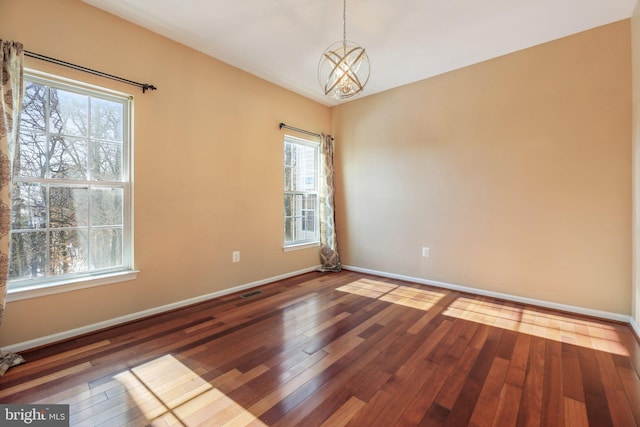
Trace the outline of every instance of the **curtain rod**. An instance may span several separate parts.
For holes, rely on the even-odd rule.
[[[26,56],[63,66],[84,72],[124,83],[142,88],[142,92],[144,93],[148,90],[158,90],[154,85],[147,83],[141,83],[126,79],[99,71],[60,60],[25,50],[24,53]]]
[[[294,127],[287,125],[286,124],[281,122],[279,125],[280,129],[284,128],[302,133],[321,138],[321,134]],[[331,137],[332,141],[335,138]]]

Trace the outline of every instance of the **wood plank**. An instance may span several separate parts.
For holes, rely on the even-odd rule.
[[[568,397],[563,398],[564,414],[564,425],[567,427],[583,427],[589,425],[587,414],[586,406],[583,401],[579,401],[572,399]]]
[[[505,382],[500,393],[499,398],[498,406],[496,411],[496,415],[493,421],[493,426],[498,427],[515,426],[520,418],[519,413],[520,405],[522,398],[522,389]]]
[[[547,341],[544,369],[544,377],[541,413],[541,426],[562,427],[564,424],[564,407],[563,384],[563,374],[562,345],[560,339],[553,341]]]
[[[582,347],[578,351],[585,395],[585,402],[588,417],[590,425],[607,426],[612,426],[613,422],[610,415],[603,383],[600,374],[594,350]]]
[[[320,427],[341,427],[347,425],[355,415],[357,413],[358,413],[366,403],[354,397],[352,397],[346,402],[325,421]]]
[[[254,425],[303,425],[307,427],[338,425],[461,425],[484,426],[537,425],[558,426],[589,425],[640,426],[640,346],[628,326],[540,308],[347,271],[333,274],[310,273],[261,286],[262,293],[245,300],[237,293],[25,352],[28,363],[9,370],[0,380],[0,403],[68,403],[73,425]]]
[[[495,396],[499,396],[505,381],[509,365],[509,361],[500,357],[493,358],[491,369],[488,374],[481,391],[469,422],[469,426],[481,426],[490,425],[496,414],[498,407],[499,400]]]
[[[600,372],[606,398],[613,424],[617,426],[628,426],[632,427],[637,425],[632,412],[631,405],[640,406],[640,400],[634,401],[629,401],[623,385],[620,378],[611,354],[599,351],[595,353],[596,358]]]
[[[633,413],[636,424],[640,426],[640,383],[638,380],[638,373],[634,370],[621,367],[618,367],[617,370],[625,391],[627,398],[630,403],[631,409]]]
[[[546,340],[533,336],[530,351],[530,363],[527,371],[520,404],[518,418],[518,426],[537,426],[541,424],[542,406],[542,398],[545,367]]]

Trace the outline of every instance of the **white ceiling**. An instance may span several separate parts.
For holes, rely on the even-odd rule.
[[[626,18],[631,16],[637,0],[351,0],[347,4],[347,38],[365,47],[371,62],[371,78],[361,97],[420,80],[452,70]],[[317,79],[317,66],[321,55],[328,46],[342,39],[342,0],[82,0],[88,3],[269,81],[327,105],[337,105],[338,101],[324,97]]]

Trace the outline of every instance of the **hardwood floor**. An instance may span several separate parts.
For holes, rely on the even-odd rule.
[[[223,426],[344,426],[511,426],[640,426],[640,346],[627,326],[461,293],[345,271],[331,274],[311,273],[260,287],[260,293],[243,298],[235,294],[32,351],[23,352],[28,363],[11,369],[0,381],[0,403],[69,403],[72,426],[198,425]]]

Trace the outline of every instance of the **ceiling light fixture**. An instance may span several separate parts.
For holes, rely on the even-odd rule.
[[[346,39],[346,0],[343,0],[343,40],[332,45],[322,54],[318,68],[318,78],[325,95],[333,97],[337,99],[344,99],[352,97],[362,92],[369,79],[370,69],[369,59],[364,48]]]

